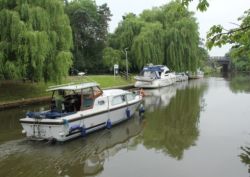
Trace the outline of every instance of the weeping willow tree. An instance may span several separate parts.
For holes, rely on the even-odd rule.
[[[131,52],[131,48],[135,40],[136,36],[138,36],[140,34],[141,30],[141,28],[145,26],[145,25],[144,21],[140,20],[135,14],[131,13],[128,14],[124,16],[123,17],[123,21],[120,22],[117,28],[113,34],[110,34],[109,41],[108,40],[109,46],[116,50],[123,51],[126,47],[128,50],[128,54],[129,66],[134,70],[135,70],[139,67],[137,67],[137,63],[135,59],[135,53]],[[121,55],[121,62],[124,63],[126,57],[124,52],[122,52]]]
[[[0,79],[14,79],[27,78],[33,81],[47,81],[51,80],[56,81],[61,81],[62,78],[68,74],[68,70],[72,63],[72,56],[70,50],[72,46],[72,34],[67,15],[65,15],[64,10],[63,2],[59,0],[0,0]]]
[[[193,17],[193,13],[188,11],[179,1],[175,1],[166,5],[148,10],[143,11],[139,16],[136,16],[131,14],[127,15],[119,25],[117,29],[110,39],[110,46],[116,49],[122,49],[128,46],[129,50],[129,59],[135,69],[139,69],[144,65],[148,63],[161,64],[165,64],[172,69],[176,71],[185,71],[189,70],[194,71],[199,65],[199,60],[204,60],[203,55],[200,55],[198,25],[195,18]]]
[[[143,27],[142,28],[140,33],[135,39],[132,46],[132,52],[134,53],[137,66],[140,68],[147,63],[163,63],[164,55],[163,49],[164,39],[163,31],[162,26],[160,23],[149,23]]]
[[[104,66],[108,67],[110,72],[111,70],[112,72],[114,65],[114,64],[118,64],[120,69],[125,67],[125,63],[123,61],[121,57],[122,55],[121,51],[117,50],[114,49],[110,47],[106,47],[103,52],[103,58]]]

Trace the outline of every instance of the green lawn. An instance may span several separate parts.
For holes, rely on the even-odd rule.
[[[3,103],[30,98],[40,97],[44,96],[48,96],[52,93],[46,92],[47,88],[52,85],[57,85],[54,83],[32,83],[28,82],[24,83],[20,81],[0,81],[0,104]],[[111,75],[91,75],[89,76],[70,76],[66,78],[63,82],[63,84],[68,83],[94,82],[92,81],[94,81],[100,84],[100,87],[103,88],[132,84],[134,80],[127,81],[118,76],[115,77]]]

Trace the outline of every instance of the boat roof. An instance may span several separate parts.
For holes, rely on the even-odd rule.
[[[92,87],[99,86],[99,84],[94,82],[88,82],[90,83],[86,83],[76,84],[72,83],[63,85],[60,85],[49,87],[50,88],[46,90],[48,91],[52,91],[61,90],[79,90]]]
[[[111,96],[118,95],[122,94],[129,93],[127,90],[117,89],[111,89],[107,90],[103,90],[103,95],[106,96]]]
[[[161,72],[165,70],[167,70],[168,72],[169,68],[163,65],[151,65],[149,66],[145,66],[143,69],[143,71],[150,71],[155,72],[156,71]]]

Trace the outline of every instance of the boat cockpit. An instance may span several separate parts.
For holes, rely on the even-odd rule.
[[[51,111],[54,112],[60,112],[64,113],[71,112],[76,112],[82,110],[90,109],[93,108],[94,100],[101,95],[102,95],[103,91],[97,86],[93,86],[95,87],[91,87],[83,88],[79,90],[62,90],[64,89],[53,90],[51,102]]]

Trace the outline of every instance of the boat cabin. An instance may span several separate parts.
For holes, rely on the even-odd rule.
[[[160,77],[164,76],[170,72],[168,68],[166,66],[160,65],[148,65],[150,66],[145,66],[142,71],[141,70],[140,76],[145,77],[157,79],[162,78]]]
[[[61,112],[59,113],[75,112],[79,111],[93,108],[94,101],[95,99],[103,94],[103,91],[102,91],[97,83],[85,83],[81,84],[73,85],[68,85],[64,86],[64,85],[52,87],[47,90],[48,91],[52,91],[51,108],[51,112]]]

